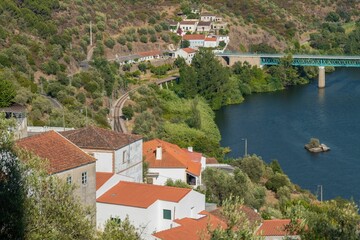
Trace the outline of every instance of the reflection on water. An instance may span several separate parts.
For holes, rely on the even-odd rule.
[[[330,74],[326,74],[326,89],[317,89],[317,79],[309,85],[294,87],[285,91],[252,95],[247,97],[244,103],[225,107],[216,112],[216,120],[222,135],[221,146],[229,146],[232,150],[228,157],[238,157],[244,155],[244,138],[248,138],[248,154],[255,153],[263,157],[264,161],[269,162],[273,159],[278,159],[285,172],[289,175],[293,182],[305,188],[315,192],[318,185],[323,185],[324,200],[338,196],[349,198],[353,196],[356,200],[360,200],[360,179],[357,175],[360,171],[360,125],[358,119],[360,119],[360,69],[352,68],[341,68]],[[318,138],[332,149],[329,153],[311,154],[304,149],[304,145],[312,136]]]

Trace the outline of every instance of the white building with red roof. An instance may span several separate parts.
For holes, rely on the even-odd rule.
[[[128,216],[129,220],[135,227],[144,239],[154,239],[153,233],[179,226],[175,219],[189,218],[193,218],[197,219],[203,215],[197,214],[205,209],[205,196],[191,189],[185,188],[178,188],[165,186],[161,186],[121,181],[97,198],[97,225],[99,229],[103,229],[105,222],[109,219],[118,219],[123,220]]]
[[[159,185],[164,185],[168,179],[172,179],[173,181],[180,180],[189,184],[190,185],[195,187],[201,185],[201,172],[205,167],[206,161],[201,162],[201,159],[195,159],[188,150],[181,149],[181,147],[159,139],[155,139],[144,143],[143,150],[143,155],[146,161],[149,165],[149,169],[148,180],[154,184]]]
[[[176,219],[175,221],[179,226],[152,234],[157,238],[155,239],[164,240],[196,240],[201,239],[206,240],[211,239],[208,233],[208,227],[212,230],[218,228],[226,228],[227,225],[224,221],[208,212],[203,211],[199,213],[203,216],[197,219],[191,218]]]
[[[16,142],[16,146],[20,148],[28,151],[47,161],[48,161],[48,173],[51,175],[55,175],[71,184],[75,184],[77,187],[75,190],[75,194],[79,196],[83,204],[95,207],[96,193],[95,159],[86,153],[74,144],[55,131],[50,131],[21,139]]]
[[[202,34],[188,34],[183,36],[183,40],[185,40],[189,41],[190,45],[188,46],[191,48],[196,48],[203,47],[204,45],[205,38],[206,36]]]
[[[263,239],[268,240],[273,240],[292,239],[300,239],[300,236],[291,234],[287,229],[287,227],[290,223],[291,219],[273,219],[269,220],[264,220],[256,232],[256,235],[263,237]]]
[[[192,60],[195,55],[197,51],[196,49],[190,48],[183,48],[176,51],[175,56],[176,57],[182,57],[185,61],[187,64],[191,64]]]
[[[218,45],[219,44],[217,39],[214,35],[213,37],[206,37],[204,41],[204,47],[207,48],[216,48]]]
[[[190,32],[191,33],[195,32],[198,24],[198,21],[196,20],[184,20],[186,21],[181,21],[179,25],[179,27],[185,35],[186,32]]]
[[[96,158],[96,172],[103,172],[114,173],[131,178],[136,182],[143,182],[142,175],[142,165],[143,161],[142,150],[143,143],[142,136],[131,134],[125,134],[106,129],[101,128],[94,126],[89,126],[84,128],[62,132],[61,134],[80,148],[89,154]]]

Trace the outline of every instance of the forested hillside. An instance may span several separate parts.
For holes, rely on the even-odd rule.
[[[181,1],[109,0],[98,1],[90,0],[2,0],[0,4],[0,84],[13,98],[7,99],[1,107],[13,102],[27,105],[29,112],[29,125],[62,125],[62,118],[64,114],[66,126],[82,126],[88,121],[108,127],[107,119],[110,103],[130,85],[139,82],[139,74],[125,74],[115,62],[108,61],[117,56],[156,49],[166,50],[171,46],[175,48],[180,44],[180,37],[169,31],[169,20],[180,20],[178,12],[187,12],[194,6],[204,12],[211,12],[220,16],[228,23],[230,40],[229,49],[241,51],[264,52],[285,51],[295,53],[360,54],[360,27],[356,22],[359,17],[359,3],[355,0],[316,0],[287,1],[275,0],[242,1],[226,0]],[[90,68],[81,72],[80,64],[85,60],[90,60]],[[49,100],[49,96],[58,100],[65,108],[55,107]],[[90,45],[90,22],[92,27],[94,45]],[[90,120],[84,119],[87,114]]]

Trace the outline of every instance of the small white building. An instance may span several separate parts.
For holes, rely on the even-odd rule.
[[[204,47],[209,48],[215,48],[217,47],[219,42],[218,41],[216,37],[206,37],[204,41]]]
[[[198,21],[193,21],[193,20],[191,21],[187,20],[185,21],[181,21],[179,25],[179,26],[183,33],[189,32],[191,33],[195,32],[198,24]]]
[[[206,160],[202,162],[202,159],[193,157],[187,150],[182,149],[176,145],[158,139],[152,140],[144,143],[143,152],[145,160],[149,165],[149,171],[147,181],[157,185],[164,185],[168,179],[172,179],[173,181],[180,180],[194,187],[201,185],[201,172],[207,166],[202,166],[202,163],[206,164]]]
[[[143,141],[141,136],[137,135],[121,133],[93,126],[89,126],[84,128],[69,131],[61,132],[62,135],[90,155],[96,158],[96,172],[105,172],[118,174],[132,178],[136,182],[143,182],[142,175],[142,166],[143,158],[142,153]]]
[[[183,36],[183,40],[185,40],[189,41],[190,45],[190,46],[188,47],[197,49],[197,48],[205,46],[204,45],[205,35],[201,34],[188,34]]]
[[[140,56],[141,57],[137,60],[140,62],[146,61],[150,61],[156,59],[160,59],[162,56],[162,52],[158,50],[154,50],[152,51],[140,52],[136,54]]]
[[[212,29],[216,30],[225,29],[227,28],[227,23],[225,22],[213,22],[212,25]]]
[[[191,64],[193,58],[197,51],[197,50],[190,48],[182,48],[184,49],[179,49],[176,53],[176,57],[179,57],[177,56],[184,58],[184,59],[187,64]]]
[[[200,21],[197,26],[197,32],[210,32],[212,28],[212,22],[206,21]]]
[[[213,22],[215,20],[216,16],[214,14],[210,13],[203,13],[202,15],[201,13],[200,20],[201,21]]]
[[[198,218],[202,216],[198,214],[205,209],[205,196],[191,189],[183,188],[179,188],[127,182],[121,181],[106,192],[97,198],[97,225],[99,229],[103,229],[105,222],[109,219],[118,220],[122,220],[128,217],[132,225],[134,225],[144,239],[154,239],[152,233],[169,229],[179,225],[173,220],[183,218]]]

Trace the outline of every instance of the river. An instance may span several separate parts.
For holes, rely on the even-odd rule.
[[[277,159],[285,172],[294,183],[315,193],[318,185],[323,185],[323,199],[330,199],[338,196],[349,199],[352,197],[359,204],[360,195],[360,68],[337,68],[335,72],[326,75],[326,89],[317,89],[317,80],[307,85],[292,87],[286,90],[269,93],[254,94],[246,97],[245,101],[241,104],[228,106],[222,108],[216,112],[216,121],[222,136],[221,146],[229,146],[232,150],[227,157],[236,157],[243,156],[245,143],[242,139],[246,138],[248,143],[248,153],[260,155],[266,163],[273,159]],[[324,153],[313,154],[306,151],[304,146],[313,137],[319,138],[321,142],[330,147],[331,151]]]

